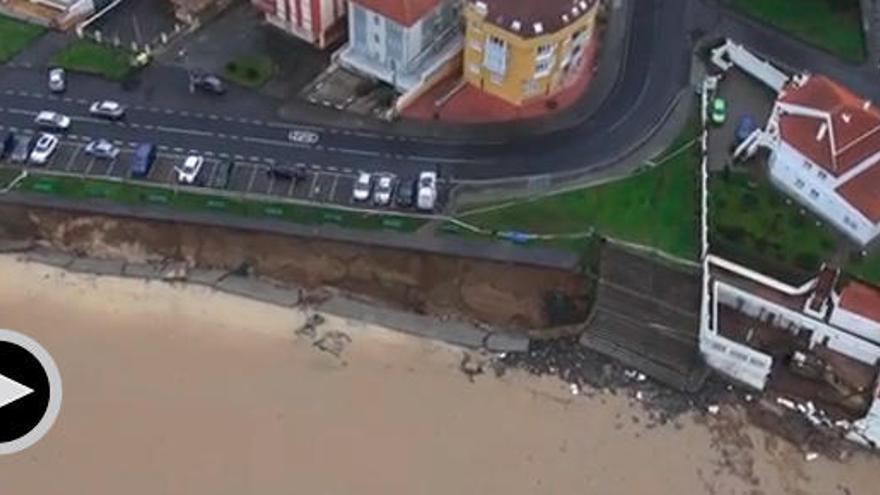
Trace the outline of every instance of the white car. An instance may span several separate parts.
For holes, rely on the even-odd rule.
[[[197,155],[191,155],[186,157],[186,158],[181,166],[175,168],[178,174],[178,182],[185,184],[194,184],[204,163],[204,157]]]
[[[437,173],[433,171],[423,171],[419,176],[417,188],[417,198],[416,205],[418,209],[429,211],[435,209],[437,198]]]
[[[124,106],[117,102],[109,100],[104,100],[102,101],[94,101],[90,107],[89,111],[91,115],[107,118],[113,120],[122,118],[124,115],[126,110]]]
[[[34,147],[29,157],[29,161],[34,164],[42,165],[45,164],[56,149],[59,143],[59,139],[54,135],[46,133],[42,133],[38,138]]]
[[[51,68],[48,74],[48,86],[51,92],[56,93],[63,93],[66,89],[66,79],[65,70],[62,68]]]
[[[373,201],[376,206],[385,206],[390,204],[395,184],[395,177],[390,174],[381,174],[376,182],[376,183],[373,193]]]
[[[89,155],[99,158],[113,159],[117,157],[120,151],[120,149],[109,141],[105,139],[98,139],[90,142],[85,147],[84,152]]]
[[[372,188],[372,178],[371,174],[364,172],[360,172],[353,187],[353,197],[355,201],[367,201],[370,196]]]
[[[68,116],[52,111],[41,111],[35,118],[34,123],[42,128],[59,131],[67,130],[70,126],[71,120]]]

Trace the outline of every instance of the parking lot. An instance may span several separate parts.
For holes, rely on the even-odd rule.
[[[156,1],[125,1],[111,9],[88,26],[87,31],[93,34],[99,31],[103,38],[110,40],[118,39],[125,47],[135,42],[138,46],[157,43],[163,32],[167,37],[178,33],[180,22],[175,19],[172,2]]]
[[[228,184],[224,191],[266,197],[270,199],[282,198],[319,203],[385,210],[394,209],[394,206],[376,207],[370,201],[358,202],[353,199],[353,188],[358,173],[351,169],[340,170],[334,167],[323,167],[317,164],[303,164],[304,176],[299,180],[279,179],[268,172],[275,163],[270,159],[231,157],[227,158],[213,155],[204,157],[204,162],[195,181],[202,189],[209,190],[206,185],[214,183],[221,163],[231,163]],[[87,136],[66,135],[45,165],[13,163],[8,159],[0,164],[7,167],[43,170],[85,177],[100,178],[116,181],[130,179],[129,167],[137,143],[112,142],[121,149],[116,158],[97,158],[88,154],[84,150],[91,138]],[[178,185],[175,169],[180,166],[188,155],[186,150],[159,146],[157,155],[145,181],[166,185]],[[18,137],[33,135],[34,130],[0,127],[0,131],[13,130]]]

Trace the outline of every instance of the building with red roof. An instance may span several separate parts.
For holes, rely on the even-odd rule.
[[[461,55],[464,39],[460,14],[461,0],[351,0],[349,5],[348,28],[348,44],[338,52],[337,59],[342,66],[350,70],[391,85],[402,95],[399,101],[411,101],[449,74],[461,70]]]
[[[771,181],[862,246],[866,245],[880,234],[880,110],[871,102],[855,94],[833,80],[821,75],[805,75],[794,78],[780,93],[765,131],[772,144],[769,165]]]
[[[324,48],[341,38],[345,33],[345,25],[344,21],[346,10],[347,0],[252,0],[253,4],[264,13],[267,22],[320,48]]]

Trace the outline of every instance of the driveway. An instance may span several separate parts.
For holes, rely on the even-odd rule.
[[[171,2],[154,0],[144,1],[133,0],[135,1],[124,1],[88,26],[87,31],[94,33],[99,32],[103,38],[110,40],[118,38],[123,46],[128,46],[135,42],[139,45],[150,44],[157,42],[163,32],[169,35],[174,32],[175,26],[178,22],[175,18]]]

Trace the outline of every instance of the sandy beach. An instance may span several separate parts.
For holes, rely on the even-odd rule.
[[[647,412],[626,394],[572,395],[564,382],[513,372],[501,378],[483,374],[471,382],[458,369],[463,351],[359,323],[328,317],[315,338],[294,333],[307,317],[298,310],[284,309],[215,292],[202,287],[80,275],[0,255],[0,325],[35,337],[55,356],[64,381],[64,401],[57,424],[39,444],[20,454],[0,457],[0,492],[28,495],[88,494],[445,494],[873,494],[880,479],[880,458],[859,454],[842,463],[821,458],[808,463],[796,448],[746,424],[736,408],[726,408],[716,416],[690,415],[663,426],[648,427]],[[339,357],[315,347],[315,339],[329,331],[343,332],[349,337]]]

